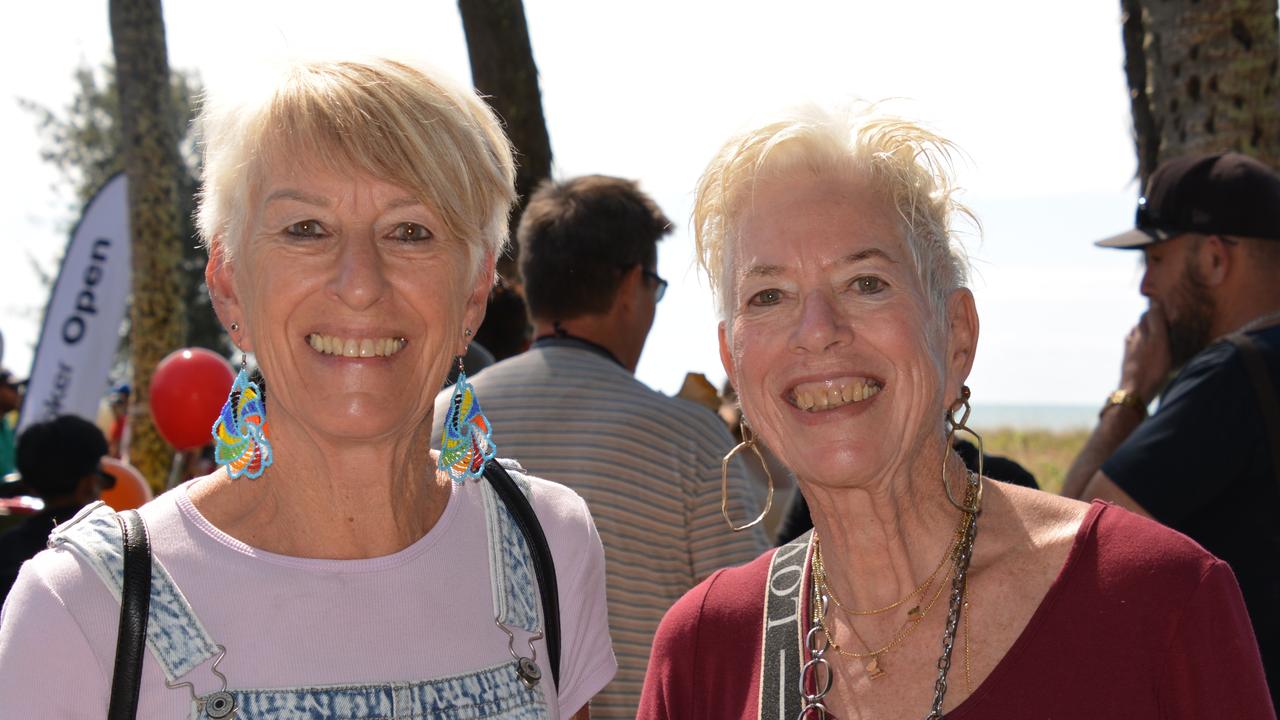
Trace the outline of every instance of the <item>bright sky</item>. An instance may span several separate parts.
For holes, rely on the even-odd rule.
[[[1132,226],[1136,183],[1117,2],[1026,3],[1020,0],[944,0],[755,2],[744,0],[524,0],[558,177],[595,172],[637,178],[679,226],[661,245],[659,273],[671,281],[638,369],[639,378],[665,393],[677,391],[686,371],[703,372],[718,385],[722,380],[711,297],[694,269],[689,217],[695,179],[721,142],[762,114],[799,103],[904,97],[895,107],[953,140],[970,156],[958,169],[965,196],[984,224],[984,238],[969,238],[983,336],[970,382],[977,403],[1099,405],[1118,379],[1123,336],[1146,305],[1136,291],[1140,270],[1136,254],[1094,248],[1090,241]],[[27,375],[45,297],[31,264],[50,269],[62,252],[70,222],[70,193],[54,189],[56,174],[40,161],[34,118],[16,105],[20,96],[59,109],[71,101],[73,71],[80,63],[99,65],[112,57],[106,1],[51,0],[11,6],[9,31],[0,51],[0,185],[0,330],[4,337],[3,366]],[[260,61],[294,55],[392,54],[419,58],[463,81],[470,78],[464,36],[455,3],[444,0],[295,1],[169,0],[165,7],[171,67],[196,70],[210,87],[234,81]]]

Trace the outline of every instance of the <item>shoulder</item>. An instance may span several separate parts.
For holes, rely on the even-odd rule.
[[[1080,543],[1083,549],[1096,556],[1100,577],[1126,582],[1148,583],[1156,581],[1181,585],[1192,591],[1207,573],[1221,562],[1192,539],[1155,521],[1106,502],[1094,501],[1088,522],[1081,529]]]
[[[977,568],[1016,565],[1025,578],[1040,577],[1045,585],[1075,577],[1088,577],[1097,589],[1149,597],[1151,583],[1160,583],[1164,591],[1191,593],[1214,564],[1220,562],[1188,537],[1154,521],[1100,500],[1089,504],[1019,487],[990,483],[983,515],[990,507],[993,516],[985,528],[979,519],[980,533],[988,539],[998,538],[999,542],[978,543],[974,563]]]
[[[565,485],[530,474],[517,460],[508,458],[499,458],[499,463],[518,484],[528,488],[530,503],[548,535],[553,531],[580,529],[594,525],[585,501],[577,492]]]
[[[984,481],[982,515],[979,521],[980,531],[987,541],[985,551],[982,542],[977,543],[978,555],[973,562],[980,564],[1001,559],[1007,553],[1053,554],[1045,552],[1056,547],[1061,553],[1060,562],[1075,539],[1089,511],[1089,504],[1027,487],[989,480]],[[982,557],[993,553],[997,556],[989,559]]]
[[[1243,371],[1244,367],[1240,358],[1241,350],[1235,344],[1224,338],[1211,344],[1189,360],[1173,379],[1161,400],[1161,411],[1167,405],[1175,404],[1181,398],[1189,395],[1209,397],[1204,391],[1214,387],[1228,386],[1248,381]]]

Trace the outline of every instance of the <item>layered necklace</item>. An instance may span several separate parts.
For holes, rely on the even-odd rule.
[[[970,471],[967,475],[962,515],[951,541],[938,564],[925,580],[905,596],[883,607],[867,610],[853,609],[839,599],[829,585],[818,536],[815,531],[812,542],[811,578],[812,582],[811,607],[812,626],[806,644],[813,659],[805,665],[807,669],[819,661],[827,648],[834,649],[841,656],[865,662],[862,666],[870,679],[877,679],[886,673],[884,657],[914,632],[934,607],[951,579],[951,592],[943,641],[943,650],[937,664],[939,672],[934,687],[934,701],[926,720],[941,719],[953,649],[963,610],[966,606],[967,575],[976,536],[976,522],[981,504],[981,478]],[[893,611],[912,601],[902,625],[887,642],[874,649],[858,631],[852,618],[882,615]],[[831,629],[826,624],[826,616],[831,603],[851,617],[849,627],[863,648],[863,652],[848,650],[837,642]],[[816,717],[827,717],[823,701],[831,685],[829,669],[819,689],[825,691],[812,693],[804,690],[805,708],[799,717],[808,719],[810,711],[817,711]],[[969,637],[966,624],[964,656],[966,684],[970,681]],[[825,642],[813,642],[819,632]]]

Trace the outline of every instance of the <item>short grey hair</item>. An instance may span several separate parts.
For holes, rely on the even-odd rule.
[[[955,198],[957,188],[953,185],[951,156],[955,149],[949,141],[908,120],[879,113],[874,105],[863,105],[837,112],[811,106],[795,110],[778,119],[742,133],[725,143],[705,170],[697,186],[693,220],[697,256],[715,294],[721,319],[728,319],[732,305],[732,282],[727,276],[738,217],[759,181],[805,172],[817,177],[864,179],[891,201],[899,216],[916,269],[939,321],[949,292],[967,285],[969,264],[962,246],[953,238],[953,219],[959,217],[979,226],[975,215]]]

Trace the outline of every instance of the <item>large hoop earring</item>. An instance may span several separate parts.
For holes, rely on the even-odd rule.
[[[960,397],[950,405],[945,414],[945,422],[947,426],[946,444],[942,465],[942,484],[948,501],[956,508],[967,513],[977,513],[981,506],[984,448],[981,436],[967,425],[972,409],[970,403],[971,391],[967,385],[962,385]],[[978,487],[972,506],[967,506],[955,499],[947,480],[946,468],[948,459],[953,453],[954,436],[957,431],[967,432],[977,440],[978,454]],[[960,418],[956,419],[956,413],[962,411]]]
[[[762,522],[771,509],[774,493],[774,484],[767,464],[758,446],[756,439],[743,418],[741,422],[743,442],[739,443],[726,454],[722,461],[721,510],[722,515],[728,525],[733,532],[740,532],[748,529]],[[736,453],[748,449],[755,453],[763,468],[767,479],[767,495],[765,507],[758,517],[743,526],[735,526],[729,514],[728,505],[729,464]]]

